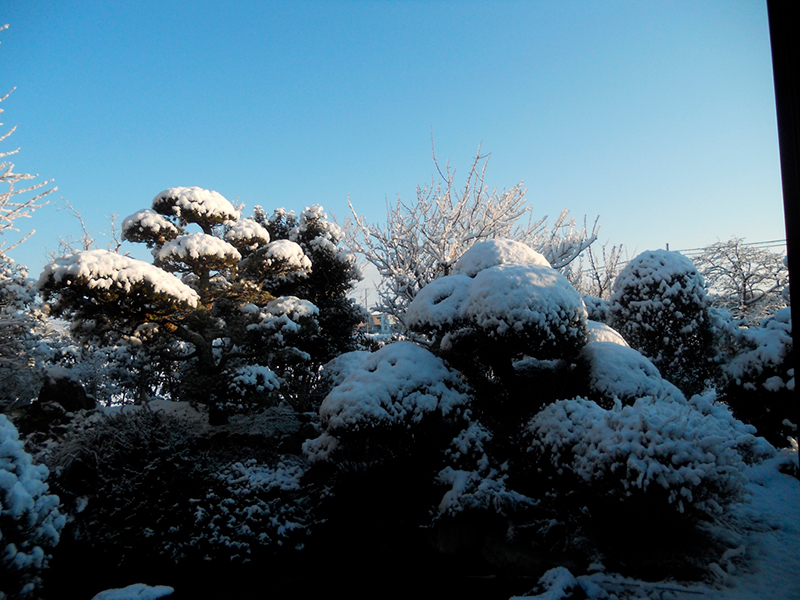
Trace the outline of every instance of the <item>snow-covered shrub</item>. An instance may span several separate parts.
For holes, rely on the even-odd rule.
[[[720,399],[730,406],[739,419],[756,426],[760,434],[777,446],[786,446],[788,436],[797,436],[797,397],[795,391],[792,330],[790,309],[784,308],[757,327],[741,328],[736,331],[737,353],[721,366],[722,378],[720,389]]]
[[[627,342],[651,360],[664,376],[687,393],[702,391],[709,377],[713,355],[713,334],[703,278],[689,259],[677,252],[657,250],[643,252],[628,263],[615,280],[610,305],[612,326],[621,333]]]
[[[492,433],[479,423],[472,422],[454,438],[446,451],[447,465],[437,474],[437,482],[448,486],[437,508],[436,520],[447,516],[452,517],[469,511],[487,511],[499,515],[510,515],[521,506],[529,506],[534,504],[533,500],[507,487],[508,466],[507,462],[497,465],[487,453],[493,437]]]
[[[611,409],[617,401],[627,405],[632,404],[638,399],[646,396],[664,400],[672,400],[685,401],[683,394],[677,387],[662,378],[658,370],[649,360],[636,350],[613,341],[594,341],[587,344],[582,350],[579,356],[579,363],[585,370],[588,376],[589,396],[604,408]],[[603,330],[603,334],[609,335]]]
[[[594,321],[605,323],[610,322],[611,318],[610,304],[608,300],[602,299],[587,295],[582,295],[582,298],[586,307],[588,318]]]
[[[352,461],[365,467],[418,452],[416,446],[428,447],[443,439],[442,450],[448,442],[448,432],[464,424],[470,400],[466,385],[459,374],[430,352],[411,342],[398,342],[383,347],[365,360],[324,398],[319,412],[323,432],[321,436],[304,444],[304,452],[313,461]]]
[[[27,271],[0,251],[0,379],[3,383],[0,387],[0,410],[27,403],[35,396],[39,382],[35,368],[33,354],[44,333],[44,327],[41,321],[34,316],[35,282],[27,278]]]
[[[306,492],[302,480],[307,467],[298,457],[286,456],[271,466],[252,459],[225,464],[216,472],[210,474],[209,487],[201,497],[190,499],[195,521],[193,534],[182,552],[198,553],[206,561],[223,559],[243,563],[279,547],[301,550],[310,531],[309,527],[314,517],[312,500]]]
[[[98,411],[70,423],[65,434],[46,448],[44,456],[55,477],[52,484],[58,489],[66,510],[71,514],[73,543],[89,554],[93,553],[116,564],[132,564],[145,556],[173,558],[167,554],[186,531],[192,517],[185,497],[192,497],[202,485],[202,455],[193,446],[188,424],[144,407],[126,407],[109,415]]]
[[[741,494],[744,481],[745,458],[768,454],[774,451],[764,440],[753,435],[754,429],[736,422],[724,406],[712,404],[708,398],[699,397],[691,403],[658,400],[644,396],[631,405],[604,409],[594,402],[579,398],[557,402],[545,408],[530,421],[527,426],[528,452],[543,474],[549,477],[560,501],[566,501],[573,491],[585,491],[569,502],[585,503],[594,518],[606,518],[612,515],[661,520],[684,516],[691,521],[717,517],[726,505],[736,500]]]
[[[454,274],[433,281],[418,293],[408,308],[405,322],[411,330],[425,334],[432,339],[433,347],[472,377],[490,367],[492,375],[511,383],[515,378],[511,361],[524,355],[545,359],[573,359],[586,342],[586,311],[581,297],[571,286],[565,277],[549,266],[543,257],[523,244],[506,240],[492,240],[477,243],[468,250],[454,267]]]
[[[26,452],[14,426],[5,415],[0,415],[0,597],[27,597],[33,594],[41,582],[41,573],[48,565],[52,551],[58,542],[67,519],[61,514],[59,498],[51,494],[47,485],[48,469],[43,465],[34,465],[31,456]]]

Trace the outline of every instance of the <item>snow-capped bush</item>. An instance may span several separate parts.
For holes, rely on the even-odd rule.
[[[503,264],[514,263],[529,263],[548,267],[551,265],[544,256],[523,243],[508,239],[493,239],[477,243],[467,250],[455,264],[452,271],[453,275],[466,275],[473,278],[482,270]]]
[[[479,360],[489,363],[498,375],[509,377],[512,359],[523,354],[542,359],[575,357],[586,342],[586,311],[580,295],[574,290],[565,277],[549,266],[544,258],[523,244],[506,240],[492,240],[477,244],[465,253],[456,274],[439,278],[421,289],[409,306],[406,315],[406,323],[410,329],[431,336],[435,347],[456,362],[470,362],[476,355],[482,355]]]
[[[611,408],[617,400],[625,404],[633,404],[637,399],[648,396],[662,400],[685,401],[683,394],[677,387],[662,378],[658,370],[649,360],[636,350],[616,342],[604,341],[595,341],[588,344],[583,348],[579,356],[579,363],[587,370],[590,395],[604,408]]]
[[[759,327],[738,328],[735,333],[738,352],[721,366],[722,378],[720,389],[720,399],[730,405],[737,417],[756,426],[760,434],[778,446],[786,446],[788,436],[797,436],[797,399],[795,391],[795,381],[791,316],[790,309],[784,307],[772,317],[765,319]]]
[[[470,399],[466,387],[459,374],[430,352],[410,342],[399,342],[385,346],[370,356],[323,400],[320,410],[320,420],[324,430],[321,436],[304,444],[304,452],[312,461],[331,460],[342,452],[352,459],[368,463],[373,460],[381,461],[393,455],[408,453],[414,449],[404,444],[426,442],[424,432],[437,437],[443,435],[454,426],[463,423]],[[393,447],[389,442],[397,442]]]
[[[629,344],[649,358],[661,372],[663,376],[677,385],[686,393],[701,391],[710,375],[713,341],[712,327],[703,279],[689,259],[677,252],[658,250],[642,253],[629,262],[614,281],[613,294],[610,301],[611,325],[618,330]]]
[[[41,581],[40,574],[48,565],[52,550],[58,542],[67,519],[60,513],[60,502],[58,497],[50,494],[47,483],[48,469],[43,465],[34,465],[31,456],[25,451],[14,426],[5,415],[0,415],[0,597],[27,597],[35,592]]]
[[[753,435],[754,429],[741,425],[733,426],[730,414],[720,405],[713,406],[701,396],[695,404],[653,400],[645,396],[629,406],[618,405],[608,411],[592,401],[579,398],[557,402],[547,407],[534,417],[527,426],[528,448],[536,463],[566,494],[570,487],[584,488],[589,509],[616,506],[615,510],[647,510],[655,519],[659,515],[684,515],[693,519],[714,517],[720,514],[724,506],[740,497],[744,480],[745,457],[771,452],[768,444]]]

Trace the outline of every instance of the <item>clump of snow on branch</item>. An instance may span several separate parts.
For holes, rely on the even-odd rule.
[[[223,240],[204,233],[197,232],[178,236],[152,252],[157,264],[178,267],[183,263],[190,264],[216,265],[233,264],[241,260],[241,255],[235,247]]]
[[[154,294],[167,296],[182,304],[195,308],[199,300],[197,293],[174,276],[155,266],[132,258],[104,250],[82,251],[69,256],[58,258],[46,266],[36,286],[41,290],[49,286],[69,285],[75,282],[79,282],[91,289],[128,293],[138,286],[144,285],[152,289]]]
[[[588,342],[609,342],[628,347],[629,345],[623,338],[620,333],[604,323],[589,319],[587,322],[587,328]]]
[[[224,236],[225,240],[237,247],[244,247],[251,250],[259,246],[270,242],[269,232],[261,225],[252,218],[246,218],[238,220],[232,224]]]
[[[586,312],[581,298],[564,277],[552,268],[534,264],[504,264],[484,270],[477,274],[471,286],[469,295],[464,305],[464,315],[478,327],[498,337],[519,333],[529,328],[535,329],[546,340],[554,342],[561,337],[585,338]]]
[[[143,209],[123,219],[121,231],[123,239],[134,242],[146,242],[151,245],[156,241],[162,243],[170,240],[174,238],[180,233],[178,228],[164,216],[150,209]]]
[[[0,415],[0,525],[0,596],[5,597],[4,592],[16,597],[26,597],[35,591],[40,582],[39,573],[47,567],[51,551],[58,542],[67,519],[59,512],[59,498],[48,493],[49,489],[47,484],[48,470],[44,465],[34,465],[31,456],[25,451],[16,429],[5,415]]]
[[[239,219],[240,213],[229,201],[216,191],[207,190],[197,187],[174,187],[160,193],[153,199],[152,207],[158,213],[176,216],[183,222],[194,222],[203,221],[215,223],[222,223]]]
[[[91,600],[156,600],[170,595],[174,592],[174,588],[167,586],[149,586],[145,584],[137,583],[121,588],[116,588],[102,591],[94,596]]]
[[[742,385],[757,379],[757,375],[768,370],[776,370],[787,363],[786,358],[793,348],[792,339],[791,312],[788,307],[779,311],[771,318],[765,320],[761,326],[742,329],[738,332],[741,337],[744,350],[722,366],[725,376]],[[779,375],[774,376],[763,383],[764,388],[772,392],[782,388],[795,389],[794,369],[790,368]]]
[[[192,540],[192,545],[204,551],[209,558],[217,556],[249,562],[251,555],[269,545],[294,547],[300,550],[312,519],[311,500],[300,492],[306,468],[303,462],[292,456],[285,456],[274,465],[260,463],[254,459],[227,464],[216,475],[219,484],[195,501],[194,514],[198,533]]]

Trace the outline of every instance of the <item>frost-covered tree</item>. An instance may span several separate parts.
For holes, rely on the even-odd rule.
[[[41,324],[32,315],[31,310],[35,295],[32,282],[27,279],[27,270],[16,263],[5,253],[31,237],[32,231],[9,246],[4,236],[11,231],[19,231],[18,219],[29,218],[32,212],[46,203],[43,198],[58,188],[42,189],[51,182],[44,181],[28,185],[24,183],[36,179],[36,175],[15,172],[13,163],[5,159],[18,153],[19,149],[0,152],[0,381],[4,382],[0,388],[0,409],[5,409],[11,403],[22,397],[23,401],[29,400],[35,380],[30,365],[29,352],[37,329]],[[4,141],[15,131],[16,126],[0,135],[0,142]],[[0,98],[0,104],[10,96],[10,92]],[[0,31],[6,29],[9,25],[2,25]],[[5,110],[0,107],[0,115]]]
[[[745,243],[743,238],[735,238],[725,241],[719,241],[707,247],[698,255],[693,257],[693,262],[705,281],[708,289],[712,306],[730,311],[736,319],[745,319],[754,325],[787,305],[787,301],[782,292],[788,285],[788,272],[783,255]]]
[[[115,340],[146,349],[154,369],[160,369],[176,382],[172,393],[219,407],[267,397],[281,387],[275,370],[289,363],[301,363],[309,357],[291,343],[302,334],[314,336],[318,311],[312,303],[290,296],[276,298],[265,289],[265,282],[274,277],[299,276],[312,268],[300,245],[288,240],[271,241],[267,230],[253,219],[241,218],[240,211],[218,193],[194,187],[168,189],[154,197],[152,208],[139,211],[123,220],[122,233],[125,240],[147,244],[153,253],[153,264],[104,250],[83,251],[57,259],[45,267],[38,283],[54,314],[72,320],[72,332],[84,341],[101,342]]]
[[[703,278],[690,260],[678,252],[658,250],[643,252],[630,261],[615,280],[610,304],[611,325],[620,332],[629,344],[653,361],[664,376],[689,394],[701,391],[710,377],[715,353],[713,347],[713,330]]]
[[[564,268],[596,240],[598,229],[596,221],[591,231],[587,231],[586,225],[579,227],[565,208],[549,229],[546,224],[547,216],[535,221],[521,184],[499,193],[496,188],[490,190],[485,182],[486,157],[478,153],[461,188],[455,181],[455,172],[447,165],[443,173],[434,157],[439,179],[424,187],[418,187],[416,201],[406,204],[398,198],[396,205],[388,207],[386,225],[370,225],[351,208],[354,220],[345,226],[346,241],[350,248],[376,267],[383,280],[379,286],[380,309],[402,319],[409,304],[420,290],[436,278],[451,274],[454,265],[471,246],[483,240],[509,238],[525,243],[541,253],[555,269]]]

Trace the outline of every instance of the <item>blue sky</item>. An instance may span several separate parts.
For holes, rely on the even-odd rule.
[[[17,171],[37,173],[58,185],[50,204],[20,226],[37,234],[9,254],[37,275],[60,236],[79,235],[77,222],[59,209],[64,199],[82,212],[89,227],[97,236],[108,229],[108,214],[125,216],[149,205],[154,196],[167,187],[195,185],[218,191],[233,201],[297,210],[318,202],[340,221],[348,214],[347,197],[372,223],[385,220],[386,200],[413,199],[416,186],[431,181],[431,131],[439,158],[465,174],[479,145],[490,156],[486,182],[501,189],[523,181],[537,214],[555,216],[566,205],[578,218],[600,216],[601,240],[625,244],[631,252],[671,245],[671,249],[692,248],[737,235],[752,242],[784,238],[776,120],[765,1],[446,1],[176,2],[170,1],[4,0],[0,21],[11,26],[0,34],[0,91],[18,88],[2,105],[4,128],[19,126],[1,149],[22,148],[14,160]]]

